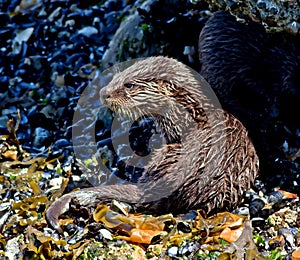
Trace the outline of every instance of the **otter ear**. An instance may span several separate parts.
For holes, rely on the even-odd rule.
[[[136,85],[132,83],[124,83],[124,87],[126,88],[130,88],[129,89],[134,87]]]

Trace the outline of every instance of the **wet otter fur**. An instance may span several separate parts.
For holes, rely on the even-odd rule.
[[[226,108],[235,109],[237,113],[241,113],[241,108],[247,108],[248,111],[257,111],[262,112],[263,108],[268,108],[274,105],[278,105],[285,117],[291,117],[288,100],[300,100],[300,39],[298,35],[292,35],[285,33],[278,33],[270,34],[266,33],[262,25],[254,22],[241,23],[236,21],[234,17],[224,11],[219,11],[214,13],[205,25],[200,34],[199,41],[199,53],[202,66],[201,71],[202,76],[206,79],[220,98],[224,100],[223,104]]]
[[[103,103],[117,113],[134,118],[142,115],[154,117],[162,133],[165,137],[166,143],[159,149],[154,151],[138,184],[110,185],[100,186],[84,189],[67,194],[61,197],[50,206],[46,215],[48,221],[56,230],[61,230],[58,221],[58,217],[69,209],[69,204],[72,199],[76,199],[80,205],[94,207],[99,203],[106,203],[114,199],[130,203],[135,211],[156,214],[185,212],[191,209],[203,209],[209,213],[219,210],[231,210],[240,203],[243,191],[249,188],[258,172],[258,159],[253,145],[246,130],[239,120],[216,105],[204,80],[199,80],[195,74],[183,64],[173,59],[159,56],[138,61],[123,71],[115,74],[111,82],[101,90],[100,96]]]
[[[300,128],[300,117],[296,115],[300,109],[300,35],[292,35],[285,33],[278,33],[270,34],[266,33],[262,25],[251,21],[244,23],[237,22],[235,18],[224,11],[219,11],[214,13],[205,25],[200,34],[199,41],[199,53],[202,66],[201,73],[214,90],[221,101],[223,108],[236,116],[245,125],[255,145],[260,161],[261,177],[274,185],[279,185],[283,188],[290,189],[293,185],[287,181],[287,187],[282,186],[282,177],[274,180],[274,176],[287,169],[280,170],[280,165],[274,162],[281,162],[281,158],[286,159],[281,147],[286,140],[291,147],[299,147],[299,139],[298,132]],[[285,175],[292,177],[294,173],[290,172]]]

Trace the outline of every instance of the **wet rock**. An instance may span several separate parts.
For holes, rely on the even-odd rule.
[[[141,21],[141,17],[137,11],[135,13],[126,18],[126,20],[122,22],[116,33],[110,43],[108,50],[104,54],[103,58],[102,63],[103,68],[107,68],[114,64],[119,60],[123,60],[119,56],[123,47],[124,42],[128,41],[132,41],[133,39],[140,38],[143,33],[139,25]],[[148,0],[141,5],[141,9],[149,10],[150,6],[158,0]],[[138,41],[137,43],[136,50],[141,48],[141,43],[143,42]]]
[[[93,35],[98,34],[98,30],[94,27],[90,26],[86,26],[88,27],[85,27],[79,30],[78,33],[79,34],[81,34],[89,38]]]
[[[6,129],[6,125],[9,119],[9,117],[5,115],[4,116],[0,116],[0,127],[1,131],[7,130]]]
[[[172,257],[176,257],[178,253],[178,247],[174,246],[172,248],[171,246],[168,250],[168,256]]]
[[[0,35],[2,40],[7,42],[7,43],[12,41],[10,39],[12,38],[13,30],[12,28],[0,28]],[[7,51],[7,49],[6,48],[2,46],[2,51]]]
[[[53,145],[53,149],[58,150],[64,148],[65,148],[71,145],[69,141],[66,139],[60,139],[56,141]]]
[[[7,86],[9,83],[10,78],[7,76],[0,76],[0,84],[2,85],[3,83],[3,86]]]
[[[104,238],[108,240],[112,240],[113,238],[111,232],[106,229],[100,229],[99,231],[100,233],[103,237]]]
[[[185,233],[190,233],[192,231],[190,225],[186,222],[179,222],[177,225],[177,229]]]
[[[16,107],[12,106],[10,107],[9,107],[5,109],[2,110],[2,115],[12,116],[12,115],[16,114],[18,110],[17,109]]]
[[[265,205],[265,204],[264,200],[258,197],[254,199],[250,202],[250,204],[249,211],[251,216],[255,216],[259,215],[259,214]]]
[[[34,69],[40,71],[46,63],[46,56],[36,55],[34,55],[29,57],[31,61],[31,64]]]
[[[260,217],[255,217],[251,219],[252,226],[254,227],[258,227],[262,228],[265,224],[265,219]]]
[[[21,235],[15,237],[8,240],[6,246],[6,250],[5,255],[10,259],[17,259],[21,257],[21,250],[20,245],[24,243],[24,237],[21,233]]]
[[[41,127],[37,127],[34,132],[34,137],[35,135],[33,142],[34,146],[39,147],[40,149],[40,147],[49,145],[51,142],[50,136],[50,132],[47,130]]]
[[[53,20],[57,20],[57,19],[62,13],[62,9],[63,8],[59,7],[57,8],[49,15],[48,20],[51,22],[55,21]]]
[[[236,209],[232,212],[235,214],[246,216],[250,216],[248,215],[250,214],[249,207],[240,207]]]
[[[285,244],[287,248],[291,249],[295,248],[294,237],[294,235],[292,231],[291,230],[291,229],[286,228],[282,228],[278,230],[278,235],[282,235],[283,236],[285,240]]]
[[[12,53],[15,54],[20,54],[20,53],[22,49],[22,43],[27,42],[31,36],[34,30],[34,28],[32,27],[21,30],[17,30],[16,32],[16,36],[13,41],[12,44]],[[24,47],[23,48],[24,50]]]
[[[34,26],[38,23],[30,13],[21,12],[11,17],[11,24],[16,28],[18,32],[20,32],[29,28],[34,28]]]
[[[191,242],[183,242],[183,243],[180,247],[178,253],[182,255],[188,255],[192,254],[198,250],[199,250],[200,246],[201,245],[197,242],[193,242],[195,241]]]
[[[273,203],[274,204],[282,201],[284,197],[282,192],[278,191],[274,191],[276,192],[272,192],[270,195],[269,193],[268,200],[269,203]]]

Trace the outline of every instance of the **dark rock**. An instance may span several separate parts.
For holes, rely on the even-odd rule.
[[[0,84],[4,84],[2,85],[7,86],[9,83],[10,78],[7,76],[0,76]],[[2,89],[3,91],[3,88]]]
[[[48,130],[54,130],[55,128],[55,124],[52,118],[47,118],[44,113],[38,112],[36,111],[39,111],[35,109],[38,108],[36,106],[34,110],[32,108],[28,114],[28,119],[31,127],[33,128],[42,127]]]
[[[29,14],[24,13],[20,13],[16,15],[11,17],[11,22],[14,26],[16,28],[22,30],[30,27],[34,27],[37,23],[37,22],[38,21],[34,20],[33,16],[28,13]]]
[[[65,148],[71,145],[69,141],[66,139],[60,139],[56,141],[53,145],[53,149],[57,150],[60,149]]]
[[[46,60],[46,56],[36,55],[32,56],[30,56],[32,66],[35,70],[40,71],[45,65],[47,61]]]
[[[33,145],[37,147],[48,146],[53,141],[50,139],[50,135],[51,136],[49,131],[41,127],[37,127],[34,132],[34,138]]]
[[[265,219],[260,217],[256,217],[252,219],[251,220],[252,226],[254,227],[258,227],[263,228],[265,224]]]
[[[279,191],[274,191],[276,192],[271,192],[273,193],[269,194],[268,198],[268,202],[271,203],[277,203],[282,201],[283,199],[283,193]]]
[[[10,16],[6,13],[0,12],[0,27],[2,27],[7,26],[10,21]]]
[[[180,232],[181,231],[185,233],[190,233],[192,230],[190,226],[187,222],[180,222],[177,224],[177,228]]]
[[[250,206],[249,208],[250,214],[251,216],[255,216],[259,215],[259,214],[264,206],[265,206],[265,202],[260,198],[256,198],[250,202]]]
[[[15,106],[11,106],[7,108],[2,110],[2,115],[4,116],[8,116],[10,118],[17,117],[18,110]],[[15,119],[16,121],[16,118]]]
[[[0,130],[1,132],[5,130],[6,130],[6,125],[9,119],[10,118],[6,115],[2,115],[4,116],[0,116]]]

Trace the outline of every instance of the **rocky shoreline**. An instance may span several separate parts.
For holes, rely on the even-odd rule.
[[[71,190],[89,186],[92,175],[100,169],[96,158],[75,159],[72,140],[73,114],[81,94],[95,76],[114,63],[134,58],[155,55],[165,55],[176,58],[200,72],[197,50],[199,33],[213,10],[211,4],[203,1],[117,1],[113,0],[101,1],[4,1],[0,2],[0,133],[1,137],[0,146],[0,255],[7,259],[29,259],[40,256],[50,259],[126,259],[135,254],[134,259],[227,259],[240,256],[230,246],[217,232],[215,236],[204,235],[208,225],[211,232],[223,219],[201,219],[202,214],[193,212],[182,216],[170,216],[153,220],[164,224],[165,229],[159,231],[164,237],[151,245],[117,239],[121,232],[101,221],[93,226],[96,217],[87,209],[78,209],[75,202],[72,216],[81,215],[74,223],[67,216],[62,222],[67,231],[62,237],[48,226],[44,216],[45,210],[54,199]],[[277,186],[267,186],[258,179],[253,190],[246,193],[244,204],[233,212],[251,218],[252,232],[242,219],[232,230],[241,228],[245,233],[239,245],[251,241],[252,247],[247,244],[245,253],[256,259],[292,259],[292,253],[300,248],[300,207],[297,195],[299,174],[299,136],[295,137],[289,137],[280,148],[285,157],[278,158],[280,165],[278,172],[274,172],[282,182],[289,183],[283,188],[293,193],[277,190]],[[107,126],[111,120],[111,115],[99,116],[95,125],[97,133],[98,159],[108,165],[113,173],[127,179],[133,180],[139,175],[139,171],[123,165],[109,149],[110,130]],[[132,130],[132,139],[146,141],[153,130],[153,121],[146,119]],[[80,126],[83,134],[78,142],[87,145],[92,141],[85,134],[94,124],[94,117],[88,117],[98,104],[96,99],[88,106],[84,125]],[[88,165],[88,171],[83,175],[81,169]],[[124,210],[122,206],[116,210],[120,215]],[[138,221],[130,215],[134,224]],[[297,1],[290,1],[291,7]],[[104,249],[97,251],[95,247]]]

